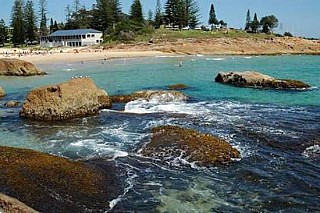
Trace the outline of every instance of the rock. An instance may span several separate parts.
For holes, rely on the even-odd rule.
[[[0,97],[1,97],[5,96],[5,92],[0,85]]]
[[[5,103],[5,106],[9,108],[13,108],[19,106],[20,102],[16,101],[7,101],[9,102]]]
[[[23,203],[14,198],[12,198],[8,196],[1,193],[0,194],[0,212],[4,212],[19,213],[37,213],[37,211],[29,207]]]
[[[239,158],[240,154],[238,150],[232,147],[230,144],[223,140],[215,137],[208,134],[202,134],[193,130],[189,129],[185,129],[180,127],[174,126],[163,126],[152,129],[153,134],[150,142],[142,149],[142,153],[144,156],[156,158],[163,160],[173,159],[181,156],[189,161],[194,161],[199,165],[204,166],[208,166],[228,163],[234,158]]]
[[[247,71],[243,72],[233,72],[225,73],[221,72],[216,76],[215,81],[218,82],[228,84],[235,86],[244,87],[264,88],[271,89],[303,89],[310,88],[310,85],[304,83],[300,81],[292,80],[280,79],[276,79],[267,75],[262,74],[258,72],[250,71]]]
[[[145,90],[143,91],[139,91],[129,95],[120,95],[112,96],[110,97],[112,101],[113,102],[124,103],[128,103],[128,102],[140,99],[144,99],[148,101],[157,100],[157,101],[166,102],[180,101],[184,101],[188,100],[188,97],[181,92],[172,90],[173,91],[161,90]]]
[[[124,192],[120,188],[116,172],[111,170],[111,166],[103,168],[87,163],[75,161],[30,150],[6,147],[0,146],[0,191],[10,196],[18,199],[34,209],[41,212],[98,212],[109,209],[109,202],[117,197]]]
[[[48,86],[32,90],[28,95],[20,113],[20,116],[40,120],[62,120],[93,115],[97,114],[101,108],[111,108],[111,102],[108,95],[104,90],[98,89],[93,81],[89,78],[77,78],[60,84]]]
[[[171,90],[184,90],[189,88],[187,85],[183,84],[177,84],[175,85],[171,85],[167,87]]]
[[[0,75],[11,76],[29,76],[40,75],[44,75],[47,73],[40,71],[36,66],[29,62],[17,59],[0,59]]]

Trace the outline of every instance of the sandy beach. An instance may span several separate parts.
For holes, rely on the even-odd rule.
[[[106,45],[98,48],[87,47],[81,48],[58,48],[47,50],[38,50],[11,48],[0,48],[0,58],[17,58],[37,64],[48,64],[58,62],[80,62],[102,60],[107,60],[117,58],[146,57],[178,55],[195,55],[199,54],[208,55],[269,55],[292,54],[301,54],[320,55],[320,40],[309,40],[293,37],[276,37],[271,39],[236,38],[193,39],[179,39],[175,41],[156,41],[152,44],[145,43],[129,44]]]

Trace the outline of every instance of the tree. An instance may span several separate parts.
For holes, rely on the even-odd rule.
[[[293,36],[290,32],[286,32],[285,31],[284,36],[293,37]]]
[[[25,11],[25,25],[26,39],[31,42],[36,40],[37,38],[36,33],[37,29],[36,22],[36,17],[34,7],[33,1],[29,0],[26,2]]]
[[[209,18],[208,25],[209,23],[212,27],[211,28],[213,29],[213,25],[218,25],[219,23],[219,22],[216,16],[215,9],[213,4],[211,4],[211,6],[209,14]]]
[[[47,21],[46,12],[47,14],[47,0],[39,0],[39,5],[40,21],[40,26],[39,33],[40,31],[40,36],[46,36],[48,34]]]
[[[0,22],[0,44],[3,45],[7,40],[7,28],[5,23],[3,19],[1,19]]]
[[[154,22],[154,26],[156,29],[160,28],[160,27],[163,23],[162,18],[161,5],[160,0],[157,0],[155,15]]]
[[[151,25],[153,24],[153,14],[152,10],[149,10],[148,13],[148,24]]]
[[[121,6],[118,0],[96,0],[97,2],[95,7],[93,11],[92,12],[92,18],[91,27],[98,30],[102,31],[105,35],[109,29],[109,31],[110,31],[115,29],[115,25],[120,21],[122,12],[121,10]]]
[[[177,26],[178,26],[180,30],[183,27],[188,25],[188,14],[186,8],[186,0],[167,0],[166,4],[165,5],[165,20],[168,25]]]
[[[248,8],[246,19],[245,29],[246,31],[250,31],[251,25],[251,21],[252,23],[251,18],[250,11]]]
[[[187,25],[192,29],[194,29],[199,23],[199,12],[200,10],[198,5],[196,1],[194,0],[185,0],[185,6],[187,18]]]
[[[258,31],[259,25],[259,21],[257,17],[257,15],[255,12],[254,17],[253,22],[252,20],[250,27],[251,25],[251,29],[253,33],[257,33]]]
[[[13,29],[12,38],[12,43],[17,44],[23,44],[25,39],[24,25],[23,8],[23,0],[15,0],[14,3],[12,10],[11,25]]]
[[[271,32],[272,34],[273,29],[277,27],[278,25],[278,20],[274,15],[271,15],[263,17],[260,21],[260,25],[262,25],[262,32],[266,33],[270,33]]]
[[[142,6],[140,0],[134,0],[132,6],[131,4],[130,15],[130,19],[135,22],[141,24],[145,23],[144,22],[144,20],[142,10]]]

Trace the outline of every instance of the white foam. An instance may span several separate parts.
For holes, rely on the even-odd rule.
[[[126,182],[128,185],[124,190],[123,194],[122,194],[115,199],[109,202],[109,209],[110,207],[109,211],[111,211],[123,198],[133,187],[134,186],[133,181],[134,179],[138,177],[136,174],[132,174],[131,171],[127,171],[128,177],[126,180]]]
[[[318,145],[315,145],[311,146],[305,149],[305,151],[301,154],[305,157],[310,158],[308,157],[313,157],[320,156],[320,146]]]
[[[207,61],[221,61],[226,60],[226,58],[206,58]]]

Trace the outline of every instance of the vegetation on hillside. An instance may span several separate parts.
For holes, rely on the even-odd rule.
[[[3,20],[0,20],[0,44],[10,41],[13,44],[32,44],[37,42],[41,36],[45,36],[57,30],[66,29],[80,29],[91,28],[99,30],[103,32],[105,42],[123,42],[144,41],[152,38],[156,38],[166,37],[168,40],[180,38],[201,38],[224,37],[250,37],[249,33],[257,33],[262,32],[268,34],[272,33],[278,24],[278,19],[273,15],[262,17],[259,22],[256,12],[252,21],[249,9],[247,13],[244,31],[236,30],[228,30],[226,21],[217,19],[216,11],[213,3],[208,9],[209,13],[208,25],[211,25],[211,31],[204,25],[200,28],[200,16],[198,4],[196,0],[166,0],[163,6],[159,0],[157,0],[156,5],[155,12],[149,11],[147,20],[145,20],[143,12],[143,6],[140,0],[132,0],[132,4],[128,15],[122,11],[120,0],[96,0],[96,2],[90,9],[83,6],[80,0],[73,0],[72,5],[66,5],[66,19],[64,23],[58,23],[53,18],[47,19],[49,13],[47,6],[47,0],[38,0],[39,10],[35,11],[34,5],[32,0],[14,0],[9,31]],[[257,37],[265,37],[265,35],[254,35]],[[166,30],[162,28],[171,29]]]

